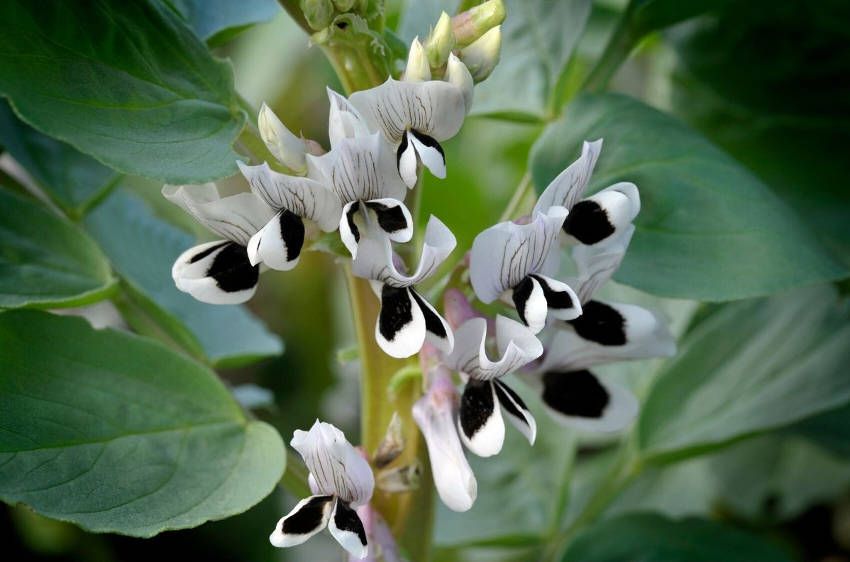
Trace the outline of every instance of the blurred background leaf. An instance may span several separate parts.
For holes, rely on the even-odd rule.
[[[199,38],[205,41],[211,47],[220,45],[232,39],[241,32],[254,24],[269,21],[281,11],[281,7],[277,0],[242,0],[237,3],[227,0],[167,0],[184,18]]]

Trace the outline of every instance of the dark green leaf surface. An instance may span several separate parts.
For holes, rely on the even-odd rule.
[[[671,520],[655,514],[634,514],[601,522],[589,528],[575,539],[563,557],[564,562],[694,562],[752,562],[756,561],[789,562],[793,559],[777,547],[763,539],[730,526],[710,521],[695,519]]]
[[[254,24],[268,21],[281,11],[280,3],[275,0],[241,0],[237,2],[230,0],[169,0],[189,24],[199,38],[203,39],[210,45],[218,45],[233,37],[237,33]]]
[[[215,366],[235,366],[282,353],[282,342],[242,306],[205,304],[177,290],[171,277],[171,267],[179,254],[198,242],[188,233],[157,218],[141,199],[119,188],[85,218],[85,226],[98,242],[129,289],[129,298],[147,314],[152,315],[163,328],[184,347],[202,356]],[[127,318],[138,329],[144,329],[132,318]]]
[[[651,31],[660,29],[707,12],[718,11],[730,4],[734,0],[689,0],[685,2],[678,0],[632,0],[633,8],[631,23],[639,36]]]
[[[26,504],[42,515],[75,523],[89,530],[147,537],[167,529],[186,528],[239,513],[254,505],[274,488],[283,471],[286,456],[279,434],[266,423],[247,421],[235,401],[213,372],[157,343],[123,332],[92,329],[85,320],[34,311],[14,311],[0,314],[0,454],[0,495],[6,502]]]
[[[18,119],[4,100],[0,100],[0,145],[22,166],[28,171],[48,196],[70,216],[79,217],[94,203],[114,186],[120,176],[113,170],[66,144],[41,134]]]
[[[91,0],[80,2],[10,0],[0,3],[0,95],[8,97],[17,113],[37,130],[66,142],[120,171],[178,183],[204,181],[234,173],[237,154],[230,148],[246,120],[238,107],[230,63],[214,59],[172,8],[155,0],[124,1],[114,0]]]
[[[778,295],[767,299],[728,304],[704,320],[681,342],[679,354],[658,377],[643,406],[638,428],[640,446],[648,457],[675,458],[701,452],[743,437],[786,425],[846,404],[850,399],[850,378],[846,377],[850,356],[850,301],[839,302],[837,293],[831,286],[820,286]]]
[[[53,213],[36,201],[0,189],[0,308],[32,307],[51,308],[85,305],[106,298],[114,288],[115,281],[105,258],[91,238],[81,229]]]
[[[582,140],[605,139],[589,192],[620,181],[633,181],[639,188],[643,205],[636,221],[637,231],[616,279],[645,291],[664,296],[720,301],[766,295],[799,286],[844,278],[849,272],[814,236],[806,226],[760,180],[696,132],[680,122],[629,97],[609,94],[579,97],[568,105],[564,117],[550,125],[535,145],[531,162],[535,186],[540,190],[579,155]]]
[[[550,113],[550,103],[557,83],[583,30],[590,11],[590,2],[586,0],[505,0],[507,15],[502,28],[502,46],[500,60],[492,74],[475,89],[471,114],[504,116],[520,120],[539,121]]]

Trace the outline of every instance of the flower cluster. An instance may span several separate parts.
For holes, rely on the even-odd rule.
[[[375,327],[374,340],[388,354],[399,359],[419,354],[427,390],[411,412],[425,437],[437,490],[446,506],[461,512],[472,507],[478,488],[463,447],[482,457],[494,456],[502,449],[505,433],[503,414],[533,445],[538,427],[528,405],[503,379],[514,372],[539,391],[542,404],[558,421],[587,430],[618,431],[629,425],[637,412],[637,401],[626,389],[597,377],[587,369],[608,362],[673,354],[674,340],[659,316],[638,306],[598,301],[593,296],[620,265],[635,228],[632,223],[641,208],[637,186],[620,182],[584,198],[603,141],[585,142],[580,157],[549,184],[529,216],[495,225],[478,234],[468,255],[468,287],[454,287],[444,292],[444,316],[416,290],[454,251],[457,241],[449,228],[433,215],[427,222],[417,265],[408,269],[394,248],[413,239],[415,220],[404,201],[408,191],[417,185],[424,166],[436,177],[446,177],[446,158],[440,143],[457,134],[472,103],[474,78],[467,66],[475,50],[463,62],[449,51],[438,79],[433,79],[425,48],[414,39],[403,77],[345,97],[329,89],[329,150],[295,135],[264,104],[258,118],[260,134],[284,174],[267,164],[238,164],[251,192],[221,197],[215,185],[165,187],[162,193],[222,238],[187,250],[175,262],[172,273],[178,288],[207,303],[241,304],[253,296],[262,269],[289,270],[296,266],[306,240],[319,231],[337,232],[349,255],[351,274],[370,281],[381,305]],[[368,555],[368,532],[362,520],[376,482],[369,464],[332,425],[317,422],[309,432],[297,431],[291,443],[309,467],[311,495],[280,521],[270,539],[277,547],[299,544],[325,527],[356,558]],[[484,304],[499,302],[514,310],[517,320],[498,313],[493,319],[475,310],[467,298],[473,294]],[[575,271],[563,276],[560,264],[563,246],[571,248]],[[464,385],[459,395],[456,380]]]

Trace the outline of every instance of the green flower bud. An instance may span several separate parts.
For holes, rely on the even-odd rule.
[[[458,46],[464,47],[473,43],[494,27],[499,25],[505,20],[505,8],[502,0],[490,0],[454,16],[451,21],[453,33]]]
[[[407,64],[404,74],[403,79],[409,82],[417,82],[426,81],[431,79],[431,73],[425,51],[417,37],[411,43]]]
[[[467,47],[460,51],[460,58],[467,67],[476,83],[480,82],[486,79],[495,67],[499,60],[501,45],[501,33],[500,26],[496,26],[488,31],[484,35]]]
[[[333,0],[333,3],[337,10],[341,12],[347,12],[351,10],[357,0]]]
[[[334,7],[331,0],[300,0],[299,4],[303,14],[309,26],[314,30],[320,30],[326,28],[332,21],[334,14]]]
[[[451,27],[451,18],[443,11],[435,27],[431,32],[425,42],[425,49],[429,64],[434,69],[439,68],[445,65],[451,52],[455,45],[455,39]]]

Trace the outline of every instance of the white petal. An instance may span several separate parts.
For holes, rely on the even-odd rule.
[[[524,280],[514,287],[512,294],[512,300],[520,318],[531,331],[532,333],[537,334],[545,327],[548,314],[548,310],[546,297],[540,281],[535,276],[529,275]]]
[[[549,316],[561,320],[571,320],[578,317],[582,314],[582,308],[578,297],[571,287],[567,284],[557,280],[541,275],[535,275],[534,278],[539,282],[545,297]]]
[[[277,547],[289,547],[301,544],[327,526],[335,500],[334,496],[326,495],[315,495],[300,501],[291,512],[279,520],[273,532],[269,537],[271,544]]]
[[[574,242],[590,245],[600,244],[608,244],[614,241],[630,227],[640,208],[640,201],[637,188],[634,184],[625,182],[613,185],[575,204],[571,210],[563,226],[564,230]]]
[[[499,298],[503,293],[519,284],[528,274],[541,272],[557,245],[560,229],[567,215],[566,209],[559,207],[552,207],[547,214],[537,213],[529,224],[520,225],[510,222],[499,223],[483,231],[475,238],[470,255],[470,280],[477,296],[483,303],[490,303]]]
[[[404,243],[411,240],[413,233],[413,221],[410,212],[404,204],[400,201],[395,199],[384,198],[380,199],[370,200],[365,202],[365,207],[374,213],[377,225],[392,241]]]
[[[458,427],[462,440],[469,450],[479,456],[484,457],[492,456],[501,451],[504,441],[505,428],[494,387],[491,381],[480,381],[472,378],[468,380],[462,396],[458,420]]]
[[[460,130],[465,114],[465,105],[463,93],[460,89],[447,82],[432,80],[424,82],[400,82],[388,77],[386,82],[374,88],[353,93],[350,98],[351,103],[358,109],[372,128],[381,130],[388,141],[394,146],[398,144],[408,129],[415,129],[434,138],[439,142],[452,137]]]
[[[330,232],[336,229],[341,215],[341,205],[335,193],[320,183],[311,179],[281,174],[272,170],[266,163],[256,166],[249,166],[238,161],[239,168],[249,184],[252,192],[262,199],[265,203],[274,209],[286,209],[297,215],[314,221],[324,232]]]
[[[356,559],[362,559],[366,557],[369,549],[365,530],[362,522],[354,509],[353,509],[340,500],[336,500],[333,512],[328,523],[328,528],[338,543]]]
[[[420,351],[426,337],[426,321],[421,309],[408,288],[395,288],[385,284],[382,289],[381,298],[381,308],[375,328],[375,336],[378,344],[384,352],[393,357],[402,358],[409,357]]]
[[[464,62],[468,66],[474,81],[480,82],[486,79],[491,73],[499,62],[502,41],[501,26],[499,25],[491,28],[485,33],[468,46],[460,50],[460,55]]]
[[[457,57],[450,52],[444,79],[448,82],[460,89],[463,94],[466,112],[468,113],[471,107],[473,99],[473,95],[474,81],[466,65]]]
[[[635,229],[633,225],[629,225],[620,235],[604,244],[593,246],[580,245],[573,248],[572,257],[577,267],[578,273],[576,278],[568,280],[569,285],[573,287],[581,302],[584,303],[591,299],[600,287],[609,280],[622,261]]]
[[[248,257],[251,264],[256,265],[261,262],[268,267],[276,270],[285,271],[293,269],[298,263],[304,240],[305,231],[302,219],[298,216],[286,210],[282,210],[262,229],[250,239],[247,249]]]
[[[250,238],[257,232],[273,217],[276,212],[258,197],[251,193],[242,193],[221,198],[214,183],[202,185],[186,185],[182,186],[166,185],[161,189],[164,196],[193,216],[205,226],[217,234],[246,247]]]
[[[410,292],[419,306],[425,320],[426,332],[426,338],[430,344],[434,346],[445,354],[450,354],[454,346],[454,338],[453,333],[446,319],[441,316],[432,305],[411,288]]]
[[[224,240],[219,240],[190,248],[179,256],[172,267],[172,276],[178,289],[191,295],[198,300],[210,304],[240,304],[250,299],[255,293],[260,269],[250,264],[245,248],[235,243]]]
[[[308,169],[308,176],[328,186],[337,196],[342,204],[355,200],[365,200],[385,198],[403,199],[408,190],[396,170],[396,159],[394,154],[378,132],[370,135],[341,139],[332,150],[321,156],[307,155]]]
[[[317,420],[309,431],[296,430],[290,444],[302,457],[314,479],[318,492],[324,494],[335,494],[355,507],[367,503],[371,497],[374,487],[374,477],[368,463],[346,439],[344,434],[331,424]]]
[[[446,167],[445,156],[442,148],[437,141],[430,137],[414,130],[409,133],[409,138],[416,150],[417,154],[425,167],[435,176],[441,179],[446,178]]]
[[[413,417],[422,432],[426,442],[435,485],[441,500],[450,509],[457,512],[469,511],[477,496],[477,482],[465,456],[460,442],[455,422],[457,394],[447,371],[443,370],[430,372],[432,383],[427,393],[415,403],[412,409]]]
[[[538,358],[543,352],[543,346],[530,330],[518,322],[500,315],[496,319],[496,340],[499,356],[496,361],[490,360],[486,353],[487,323],[484,318],[473,318],[467,321],[454,332],[455,342],[453,351],[444,361],[446,366],[480,380],[489,380],[503,376]]]
[[[343,139],[365,136],[375,131],[370,131],[366,122],[356,108],[343,96],[327,87],[327,91],[330,103],[329,118],[329,138],[332,149],[338,145]]]
[[[267,105],[263,102],[258,117],[258,126],[260,135],[266,146],[275,158],[295,173],[302,174],[307,170],[305,158],[307,147],[304,140],[293,134],[279,119]]]
[[[418,177],[418,162],[414,145],[411,140],[413,138],[408,130],[401,138],[400,144],[397,150],[397,166],[399,174],[406,186],[412,189],[416,184]]]
[[[656,313],[635,305],[590,301],[583,307],[583,315],[571,322],[572,326],[566,326],[554,333],[541,366],[542,370],[572,371],[612,362],[675,355],[675,340],[663,318]]]
[[[355,220],[360,210],[360,200],[355,200],[346,204],[343,208],[340,220],[339,227],[340,236],[343,243],[351,254],[353,259],[357,257],[361,235],[359,228]]]
[[[425,51],[417,37],[415,37],[410,46],[408,58],[404,74],[403,80],[407,82],[421,82],[431,80],[431,75],[430,68]]]
[[[358,277],[378,280],[395,287],[407,287],[417,284],[431,276],[454,249],[456,245],[456,239],[450,230],[437,217],[431,216],[427,225],[419,263],[414,273],[408,276],[398,270],[394,261],[391,241],[385,236],[370,232],[370,236],[364,236],[360,242],[357,255],[352,264],[352,272]]]
[[[586,431],[608,433],[622,430],[629,426],[638,413],[639,405],[637,400],[629,390],[617,384],[600,379],[588,371],[581,370],[572,372],[555,372],[547,373],[542,376],[542,400],[545,408],[555,420],[564,425]]]
[[[512,424],[528,439],[530,444],[533,445],[536,438],[536,421],[523,400],[507,385],[499,380],[493,380],[497,397],[505,415]]]
[[[553,206],[560,206],[570,209],[581,197],[585,191],[602,147],[602,139],[591,142],[583,142],[581,156],[563,171],[551,182],[540,196],[534,210],[535,212],[544,212]]]

